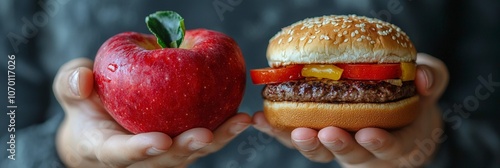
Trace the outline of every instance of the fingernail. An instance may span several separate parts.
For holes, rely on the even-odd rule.
[[[78,85],[79,79],[79,69],[77,69],[70,75],[69,79],[70,89],[73,94],[73,95],[78,96],[80,96],[79,91],[79,83]]]
[[[424,68],[423,69],[424,75],[426,82],[427,80],[426,86],[426,90],[430,89],[432,86],[433,82],[433,78],[431,70],[427,67],[426,67]]]
[[[146,154],[152,156],[158,155],[163,153],[167,151],[163,150],[160,150],[154,147],[150,147],[152,148],[147,149]]]
[[[360,143],[361,145],[367,149],[371,150],[375,150],[381,147],[381,143],[378,139],[375,139],[365,142]]]
[[[248,128],[249,124],[247,123],[238,123],[234,124],[230,129],[230,132],[236,134],[238,134],[242,132],[247,128]]]
[[[311,151],[315,149],[319,146],[320,143],[319,142],[314,140],[314,137],[309,139],[303,140],[298,140],[294,139],[294,141],[299,148],[304,151]]]
[[[208,143],[206,143],[195,140],[192,140],[188,146],[192,151],[195,151],[205,147],[210,144]]]
[[[324,142],[324,144],[328,146],[328,147],[334,151],[339,151],[343,149],[344,147],[344,142],[341,140],[337,139],[329,142]]]

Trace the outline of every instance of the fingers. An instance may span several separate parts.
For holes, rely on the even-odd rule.
[[[445,64],[440,60],[436,58],[429,55],[422,53],[418,53],[416,61],[418,65],[417,68],[417,72],[415,82],[418,91],[420,95],[422,95],[425,102],[432,102],[432,103],[436,102],[445,90],[449,80],[449,74]]]
[[[297,150],[303,155],[310,160],[318,162],[322,162],[324,163],[332,161],[335,158],[333,154],[322,145],[317,136],[317,131],[309,128],[298,128],[294,130],[293,130],[291,134],[292,143]]]
[[[214,137],[211,131],[205,128],[195,128],[187,131],[179,135],[174,139],[173,143],[170,148],[164,153],[160,155],[150,159],[141,162],[133,166],[140,167],[175,167],[180,165],[184,165],[185,160],[199,150],[209,145],[213,142]]]
[[[92,93],[93,85],[92,62],[88,59],[82,58],[78,58],[80,59],[75,59],[63,65],[59,70],[55,78],[53,85],[53,89],[56,96],[61,103],[74,99],[81,99],[86,98]]]
[[[165,153],[169,148],[172,144],[172,139],[165,134],[156,132],[152,132],[150,133],[145,133],[134,135],[114,135],[106,139],[99,148],[97,148],[95,154],[98,160],[106,164],[119,167],[123,167],[145,159]]]
[[[215,152],[219,150],[226,145],[229,141],[233,139],[247,128],[248,128],[251,123],[251,117],[247,114],[243,113],[239,113],[229,119],[215,130],[213,134],[210,130],[203,128],[194,128],[183,133],[175,138],[171,147],[164,154],[141,162],[133,166],[136,167],[173,167],[181,165],[185,165],[204,155]]]
[[[88,150],[95,152],[80,152],[88,157],[96,159],[108,166],[119,167],[123,167],[133,165],[132,167],[174,167],[188,163],[203,155],[217,151],[224,146],[237,135],[243,131],[250,125],[251,119],[248,114],[240,113],[231,118],[217,129],[214,134],[209,130],[205,128],[197,128],[191,129],[181,134],[172,140],[170,137],[162,133],[153,132],[134,135],[127,135],[120,131],[112,129],[105,129],[97,128],[92,131],[84,131],[82,140],[79,144],[83,144],[90,145]],[[208,146],[211,146],[202,152],[200,150]]]
[[[204,148],[197,152],[195,158],[206,155],[207,154],[215,152],[221,149],[222,148],[233,139],[242,132],[249,127],[252,121],[251,117],[248,114],[244,113],[239,113],[229,119],[220,126],[214,131],[214,138],[213,143],[205,148]]]
[[[324,147],[334,154],[336,159],[341,163],[348,164],[357,164],[365,162],[373,158],[373,155],[363,147],[358,144],[355,140],[350,133],[342,129],[335,127],[328,127],[321,129],[318,133],[318,137]]]
[[[346,163],[353,164],[362,162],[367,160],[373,158],[372,154],[358,144],[349,133],[339,128],[331,127],[324,128],[318,132],[315,130],[307,128],[298,128],[290,132],[278,130],[275,129],[269,125],[262,112],[258,112],[253,115],[254,126],[256,129],[275,137],[284,145],[298,149],[304,156],[313,161],[320,162],[329,162],[336,158]]]
[[[366,128],[358,131],[355,136],[356,141],[367,150],[373,154],[377,158],[384,160],[391,160],[396,159],[407,153],[412,150],[414,146],[413,141],[416,137],[417,132],[413,132],[408,130],[396,132],[392,134],[383,129],[375,128]]]
[[[263,113],[264,112],[256,112],[253,117],[254,128],[269,135],[270,136],[274,137],[281,143],[286,146],[290,148],[294,148],[291,142],[290,134],[290,131],[280,130],[273,127],[269,124]]]

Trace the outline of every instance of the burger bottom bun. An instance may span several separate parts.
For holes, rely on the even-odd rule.
[[[363,128],[370,127],[374,127],[386,129],[395,129],[411,124],[419,114],[419,95],[393,102],[385,103],[326,103],[304,102],[291,102],[285,101],[281,102],[264,100],[264,113],[266,118],[271,125],[278,129],[285,130],[292,130],[298,127],[306,127],[318,130],[328,126],[335,126],[350,131],[357,131]]]

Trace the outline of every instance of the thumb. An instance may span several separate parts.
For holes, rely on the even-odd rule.
[[[418,92],[421,96],[421,100],[426,103],[436,103],[441,96],[444,92],[448,84],[449,78],[449,74],[446,65],[440,60],[427,54],[423,53],[419,53],[417,56],[417,69],[415,83]]]
[[[80,59],[75,59],[63,65],[59,70],[54,80],[53,85],[53,90],[55,95],[60,103],[67,103],[68,101],[88,98],[91,94],[93,89],[93,84],[92,63],[89,59],[83,58],[78,58]]]

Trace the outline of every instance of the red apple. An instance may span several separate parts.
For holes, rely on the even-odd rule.
[[[186,31],[184,39],[179,48],[160,48],[156,36],[131,32],[121,33],[110,38],[100,48],[96,56],[94,66],[94,78],[97,92],[105,108],[109,113],[119,124],[132,133],[155,132],[162,132],[171,136],[175,136],[189,129],[197,127],[203,127],[213,130],[227,119],[235,114],[242,99],[245,85],[245,65],[241,51],[236,42],[228,36],[218,32],[204,29]]]

